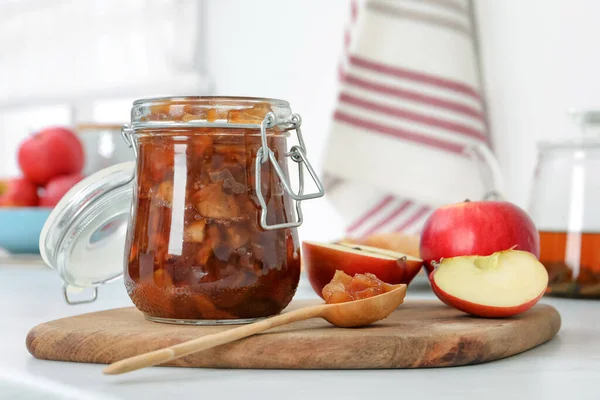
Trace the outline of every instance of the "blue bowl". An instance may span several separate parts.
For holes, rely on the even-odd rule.
[[[53,208],[29,207],[16,207],[14,208],[0,208],[0,248],[12,253],[29,254],[39,254],[39,239],[41,231]]]

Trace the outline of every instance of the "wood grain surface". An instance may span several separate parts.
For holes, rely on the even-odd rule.
[[[561,318],[552,306],[539,304],[524,314],[506,319],[487,319],[470,317],[435,300],[421,301],[408,300],[388,318],[369,327],[349,329],[337,328],[320,319],[299,322],[258,335],[175,360],[166,365],[184,367],[315,369],[421,368],[467,365],[496,360],[520,353],[537,346],[553,338],[560,329]],[[163,324],[148,321],[134,308],[121,308],[76,316],[40,324],[30,331],[26,340],[27,348],[34,357],[42,359],[94,363],[111,363],[118,360],[230,328],[226,326],[199,327]],[[315,304],[315,302],[297,301],[289,309]]]

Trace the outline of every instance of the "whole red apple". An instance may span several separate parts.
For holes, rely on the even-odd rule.
[[[84,165],[84,149],[78,137],[69,129],[58,127],[52,127],[41,130],[25,140],[20,146],[18,152],[18,161],[21,169],[25,177],[40,186],[44,186],[53,178],[59,176],[80,173]]]
[[[80,173],[69,175],[61,176],[50,181],[46,187],[45,187],[39,203],[43,207],[54,207],[69,190],[76,184],[84,178]]]
[[[0,207],[33,207],[38,205],[39,198],[37,192],[37,187],[35,184],[24,178],[16,178],[12,179],[0,181]]]
[[[513,248],[518,250],[527,251],[539,258],[540,248],[539,234],[533,222],[526,212],[512,203],[500,201],[479,201],[475,202],[465,201],[465,202],[439,207],[426,221],[421,234],[420,247],[420,254],[429,273],[433,270],[432,261],[438,261],[443,258],[475,255],[488,256],[496,252]]]

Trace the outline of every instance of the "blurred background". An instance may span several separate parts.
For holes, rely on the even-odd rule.
[[[16,154],[20,142],[41,128],[58,125],[81,128],[81,135],[95,135],[85,151],[95,148],[100,155],[122,145],[103,133],[129,121],[130,106],[134,99],[160,95],[233,95],[282,98],[290,102],[293,110],[303,116],[303,131],[311,159],[318,171],[323,172],[333,117],[340,92],[340,69],[348,52],[352,52],[352,25],[359,2],[348,0],[325,1],[313,0],[128,0],[77,1],[59,0],[0,0],[0,176],[6,178],[20,175]],[[600,104],[600,55],[595,49],[599,31],[600,2],[593,0],[535,0],[471,1],[454,0],[398,1],[402,6],[422,17],[440,12],[449,20],[463,18],[451,10],[464,9],[464,24],[470,25],[480,80],[478,84],[487,117],[487,131],[503,177],[505,198],[527,208],[536,157],[536,141],[569,138],[580,133],[568,114],[570,108],[591,108]],[[300,237],[327,241],[344,235],[347,223],[337,212],[337,206],[326,197],[305,203],[306,220]],[[408,41],[420,38],[382,36],[401,51]],[[335,146],[344,150],[345,142],[336,137]],[[428,45],[422,45],[421,52],[427,55]]]

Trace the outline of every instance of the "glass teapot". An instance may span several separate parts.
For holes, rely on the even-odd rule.
[[[590,298],[600,298],[600,213],[596,207],[600,202],[600,109],[571,113],[581,132],[581,136],[562,142],[539,142],[538,147],[538,157],[533,182],[530,206],[530,213],[540,232],[540,241],[541,249],[540,260],[548,270],[549,280],[548,295],[567,297]]]

